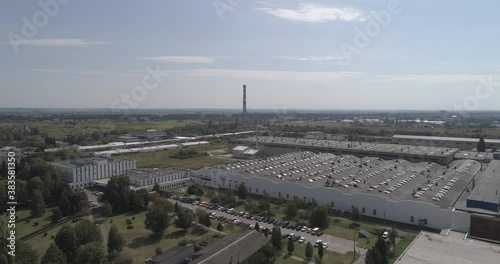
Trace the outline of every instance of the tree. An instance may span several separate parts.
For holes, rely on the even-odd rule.
[[[56,244],[52,243],[51,244],[47,250],[41,261],[41,264],[66,264],[66,257],[64,253],[58,248]]]
[[[318,227],[322,229],[326,229],[328,226],[328,210],[326,207],[322,206],[317,206],[317,207],[313,209],[310,219],[310,224],[313,226]]]
[[[38,177],[34,177],[28,180],[27,186],[29,194],[33,195],[34,191],[37,190],[41,192],[45,189],[45,185],[41,178],[37,176]]]
[[[8,175],[8,166],[6,162],[6,160],[3,160],[1,165],[0,172],[0,178],[6,178]]]
[[[75,260],[73,263],[76,264],[105,264],[106,262],[106,255],[103,248],[102,243],[98,242],[93,242],[81,246],[78,248]]]
[[[310,241],[306,244],[305,253],[306,258],[312,258],[313,256],[313,247]]]
[[[248,194],[248,190],[245,184],[243,183],[239,185],[237,190],[236,193],[239,198],[243,200],[247,198]]]
[[[74,230],[74,231],[78,241],[79,246],[94,242],[102,242],[103,239],[100,230],[97,225],[88,220],[83,220],[76,224]]]
[[[382,258],[381,254],[374,245],[372,248],[367,251],[365,259],[365,264],[381,264]]]
[[[380,237],[372,248],[371,256],[370,256],[373,261],[373,263],[378,264],[387,264],[389,263],[388,258],[388,248],[387,244],[385,240],[381,238]]]
[[[54,224],[58,222],[62,218],[62,214],[59,208],[55,208],[53,209],[52,210],[52,215],[51,220],[53,224],[54,222]]]
[[[189,210],[183,209],[182,206],[177,214],[177,218],[175,222],[175,225],[179,228],[181,228],[185,230],[191,226],[193,219],[193,215]]]
[[[157,247],[155,250],[155,254],[157,255],[161,255],[163,252],[162,248],[161,247]]]
[[[324,247],[323,249],[323,244],[321,241],[318,245],[318,255],[320,259],[323,259],[323,255],[324,251],[323,253]]]
[[[204,195],[203,187],[199,184],[198,183],[194,183],[188,187],[187,192],[190,195],[195,195],[199,197]]]
[[[281,242],[281,228],[277,227],[273,227],[271,235],[271,243],[274,248],[279,251],[281,251],[282,247]]]
[[[66,254],[66,258],[68,262],[72,262],[75,256],[78,247],[78,243],[77,238],[73,229],[73,228],[67,225],[64,225],[54,238],[55,243],[58,247],[62,251]]]
[[[112,208],[111,204],[107,203],[109,202],[104,202],[101,206],[101,212],[103,216],[108,217],[112,215]]]
[[[197,212],[198,222],[203,225],[207,227],[207,228],[211,226],[211,220],[209,215],[206,211],[201,209],[199,211],[197,208]]]
[[[107,243],[108,249],[108,253],[111,258],[114,259],[118,253],[122,251],[125,244],[125,240],[122,235],[118,232],[118,230],[115,225],[112,225],[109,232],[108,239],[108,245]]]
[[[31,248],[31,246],[24,242],[20,241],[18,241],[16,245],[16,250],[15,263],[18,264],[28,264],[37,263],[39,259],[39,257],[37,253],[34,249]]]
[[[146,206],[144,204],[144,196],[139,195],[137,192],[131,191],[129,195],[129,209],[134,212],[137,213],[139,213],[144,210]]]
[[[219,232],[219,236],[220,234],[223,230],[224,228],[221,222],[219,222],[217,226],[217,231]]]
[[[396,240],[397,236],[397,232],[395,228],[393,226],[391,230],[389,233],[389,240],[393,248],[393,253],[395,250]]]
[[[73,213],[83,212],[88,209],[89,205],[88,202],[88,198],[86,193],[82,191],[79,191],[72,193],[70,197],[69,198],[71,204],[72,212]]]
[[[151,200],[150,197],[149,192],[145,189],[141,189],[136,192],[136,193],[139,198],[140,196],[143,202],[144,209],[148,206]]]
[[[293,219],[297,216],[298,210],[297,205],[295,201],[290,201],[287,203],[286,212],[286,217],[288,220],[292,220]]]
[[[155,183],[153,187],[152,191],[159,193],[161,192],[160,185],[157,183]]]
[[[361,220],[362,216],[358,208],[357,207],[353,207],[352,214],[352,220],[355,222],[357,222]]]
[[[42,194],[39,190],[35,190],[33,193],[32,197],[31,206],[31,214],[36,217],[40,217],[44,215],[45,213],[45,205],[44,198]]]
[[[113,208],[113,212],[118,213],[123,213],[128,212],[129,208],[129,203],[123,201],[129,201],[129,197],[131,192],[130,187],[130,181],[129,177],[124,175],[116,176],[111,177],[107,184],[101,199],[110,203]]]
[[[258,222],[257,221],[254,227],[254,231],[255,230],[260,232],[260,227]]]
[[[58,202],[58,206],[63,216],[68,216],[72,214],[72,210],[70,201],[64,192],[60,197],[59,201]]]
[[[168,212],[166,208],[160,204],[156,204],[158,205],[153,205],[150,210],[146,213],[145,225],[146,229],[150,230],[152,231],[154,236],[159,237],[161,237],[168,226],[170,225],[169,216]]]
[[[292,238],[293,237],[289,237],[288,239],[288,243],[287,250],[290,255],[294,252],[295,248],[294,246],[294,242]]]
[[[480,152],[485,152],[486,150],[486,144],[484,139],[483,136],[481,136],[477,145],[477,151]]]

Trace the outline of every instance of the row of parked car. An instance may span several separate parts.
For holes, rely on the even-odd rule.
[[[288,221],[282,221],[275,219],[271,217],[266,217],[262,216],[252,215],[247,212],[238,211],[233,208],[226,208],[222,206],[212,203],[205,201],[198,201],[191,198],[173,196],[172,199],[178,200],[183,203],[188,203],[197,206],[203,207],[211,210],[215,210],[226,213],[232,215],[242,217],[249,220],[269,224],[286,229],[299,231],[308,233],[312,235],[320,236],[323,235],[323,231],[318,228],[314,228],[308,227],[304,225],[296,225],[292,224]],[[232,222],[238,225],[242,225],[242,224],[250,226],[249,224],[241,221],[234,218],[230,219],[224,216],[211,213],[210,217],[218,220],[228,222]]]

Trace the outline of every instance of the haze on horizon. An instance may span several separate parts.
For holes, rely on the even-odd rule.
[[[196,0],[152,1],[81,1],[43,0],[51,3],[67,2],[47,11],[36,1],[6,1],[0,10],[0,107],[39,108],[106,108],[126,106],[123,99],[136,91],[141,98],[127,104],[132,108],[178,108],[240,109],[242,85],[247,84],[248,109],[291,109],[454,110],[477,99],[473,110],[500,110],[500,60],[497,55],[500,42],[500,18],[498,14],[500,3],[489,1],[411,1],[407,0],[303,1],[258,1]],[[36,32],[27,37],[23,32],[27,22],[35,25]],[[32,20],[41,12],[47,14],[46,26]],[[143,87],[145,75],[151,88],[141,95],[137,87]],[[359,45],[360,35],[365,35],[365,44]]]

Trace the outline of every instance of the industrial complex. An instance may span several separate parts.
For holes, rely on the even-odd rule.
[[[207,168],[193,173],[193,180],[205,186],[215,188],[237,189],[241,183],[245,185],[250,193],[286,199],[300,199],[307,203],[312,202],[349,211],[357,207],[363,215],[440,230],[448,229],[468,233],[473,237],[496,241],[500,241],[500,227],[498,219],[500,207],[499,182],[500,162],[496,160],[488,161],[455,157],[460,150],[456,148],[387,144],[279,137],[253,137],[231,140],[228,149],[237,152],[245,151],[245,147],[258,150],[254,159],[239,161],[215,168]]]

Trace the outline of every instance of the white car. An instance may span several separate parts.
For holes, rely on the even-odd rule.
[[[382,235],[382,239],[383,237],[384,239],[388,238],[389,233],[386,231],[384,231]]]
[[[328,246],[328,243],[323,243],[323,247],[324,249],[328,248],[329,244]]]
[[[305,237],[299,237],[301,238],[297,241],[300,243],[304,243],[305,241]]]

